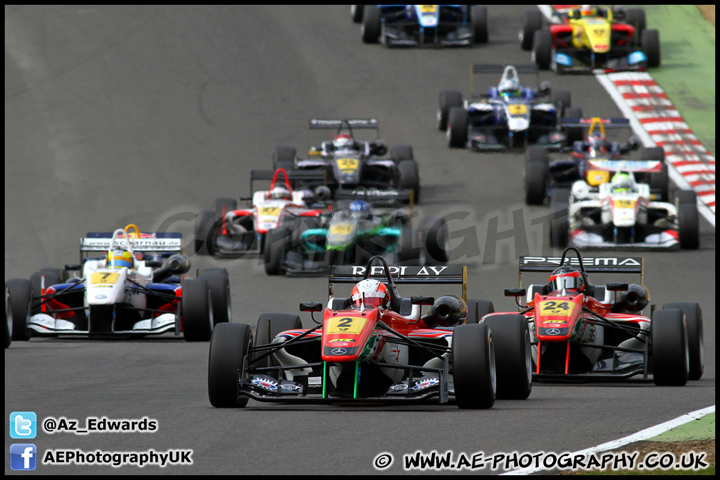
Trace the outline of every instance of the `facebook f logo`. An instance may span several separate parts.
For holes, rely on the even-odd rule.
[[[37,449],[35,444],[12,444],[10,447],[10,466],[12,470],[22,470],[27,471],[36,469],[36,455]]]
[[[35,439],[37,432],[36,428],[37,426],[37,415],[33,412],[12,412],[10,415],[10,437],[16,439]]]

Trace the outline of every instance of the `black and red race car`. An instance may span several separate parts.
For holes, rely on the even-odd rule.
[[[548,284],[531,284],[528,288],[506,289],[505,296],[526,297],[525,305],[521,305],[518,298],[519,313],[490,313],[481,322],[487,322],[499,317],[504,320],[517,317],[526,319],[531,333],[534,376],[536,380],[561,381],[582,379],[606,381],[623,380],[641,374],[644,381],[652,374],[654,384],[680,386],[702,377],[704,368],[702,310],[699,304],[690,302],[666,303],[660,310],[651,305],[649,316],[642,314],[650,299],[650,293],[643,283],[643,258],[583,257],[577,248],[567,247],[561,258],[520,256],[520,285],[523,272],[552,272]],[[593,285],[589,283],[587,273],[640,274],[640,284],[612,283]]]
[[[317,325],[309,329],[303,327],[299,315],[261,314],[254,336],[249,325],[236,323],[218,326],[211,341],[208,380],[210,403],[216,407],[245,407],[249,399],[270,402],[337,403],[415,402],[437,397],[444,404],[453,396],[459,408],[481,409],[492,407],[496,398],[525,399],[531,393],[530,347],[526,321],[520,317],[493,325],[476,323],[480,317],[495,310],[490,301],[477,300],[465,301],[467,267],[453,266],[417,267],[389,266],[381,256],[374,256],[363,266],[333,266],[329,276],[329,301],[325,309],[321,303],[300,303],[300,311],[323,312],[321,320],[313,319]],[[401,297],[395,283],[433,284],[463,284],[463,297],[445,295],[436,299],[425,296]],[[351,297],[334,297],[336,283],[356,283]],[[433,307],[423,316],[422,305]]]

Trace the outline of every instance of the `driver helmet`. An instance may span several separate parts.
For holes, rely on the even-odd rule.
[[[345,134],[340,134],[335,137],[333,141],[333,145],[335,150],[343,150],[352,149],[354,144],[353,139],[349,135]]]
[[[628,174],[622,173],[616,173],[611,180],[612,192],[622,192],[626,193],[629,192],[633,185],[631,180]]]
[[[598,132],[596,132],[591,134],[588,138],[588,142],[590,150],[597,152],[607,152],[606,140],[603,134]]]
[[[112,250],[114,251],[109,251],[106,260],[106,268],[134,268],[134,257],[129,251],[125,250]]]
[[[501,82],[498,89],[501,96],[514,97],[520,96],[521,93],[519,84],[516,79],[511,78],[505,80]]]
[[[370,206],[367,201],[361,200],[355,200],[349,204],[349,208],[352,213],[353,217],[360,217],[364,216],[368,214],[370,210]]]
[[[597,16],[597,10],[596,6],[592,5],[582,5],[581,8],[581,16],[584,17],[593,17]]]
[[[289,201],[291,198],[291,192],[284,187],[280,186],[275,186],[270,192],[270,198],[274,200],[284,199]]]
[[[353,287],[351,297],[354,307],[358,309],[380,307],[387,308],[390,298],[389,290],[382,282],[372,279],[367,279],[358,283]]]
[[[552,291],[569,290],[583,291],[585,288],[585,282],[581,272],[574,268],[566,265],[556,268],[551,274],[550,279],[550,284],[552,288]]]

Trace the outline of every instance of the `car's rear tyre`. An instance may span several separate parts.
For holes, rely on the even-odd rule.
[[[663,305],[663,309],[677,309],[682,311],[685,315],[685,322],[688,341],[689,367],[689,380],[698,380],[703,376],[704,370],[704,334],[702,309],[698,303],[690,302],[676,302]]]
[[[462,107],[454,107],[449,110],[446,135],[448,146],[451,148],[465,148],[467,143],[468,131],[468,115],[466,110]]]
[[[646,27],[646,20],[645,11],[642,9],[627,9],[626,12],[625,22],[633,26],[636,30],[636,34],[640,39],[640,36]]]
[[[474,43],[479,44],[484,44],[488,42],[489,33],[488,32],[487,9],[485,6],[479,5],[473,5],[471,8],[471,24],[474,37]]]
[[[639,174],[635,177],[640,181],[644,181],[649,184],[652,191],[657,192],[660,201],[669,201],[669,177],[668,166],[665,162],[665,153],[663,147],[648,147],[643,149],[642,156],[643,160],[656,160],[662,162],[661,172],[653,172],[643,175]]]
[[[399,179],[398,183],[400,189],[408,189],[413,191],[413,200],[415,203],[419,202],[420,194],[420,184],[418,166],[415,160],[409,159],[411,160],[402,160],[397,164]]]
[[[538,10],[531,10],[523,12],[521,28],[519,32],[519,39],[521,48],[526,51],[532,50],[533,44],[534,33],[542,28],[543,20],[542,13]]]
[[[550,203],[550,212],[552,216],[550,227],[550,241],[552,247],[561,248],[567,247],[569,239],[569,203],[570,191],[566,189],[557,189],[552,192]]]
[[[571,107],[571,94],[569,91],[559,90],[557,91],[552,91],[551,96],[551,103],[553,103],[558,111],[563,115],[566,110]]]
[[[406,145],[400,145],[391,147],[390,152],[391,159],[397,164],[405,160],[413,160],[414,156],[412,146]]]
[[[213,333],[210,344],[208,368],[208,391],[210,402],[214,407],[223,408],[234,408],[245,407],[250,399],[246,396],[238,397],[238,371],[242,370],[244,362],[252,347],[252,333],[249,325],[240,323],[221,323]]]
[[[652,360],[653,381],[656,385],[669,386],[681,386],[687,383],[689,376],[689,360],[687,334],[683,319],[683,311],[676,309],[665,309],[653,311],[651,326]]]
[[[232,322],[232,313],[231,296],[229,280],[227,274],[207,272],[207,271],[198,276],[198,279],[205,279],[210,289],[211,300],[213,312],[213,323],[215,327],[219,323]]]
[[[260,314],[258,319],[255,337],[255,346],[271,344],[276,335],[284,331],[290,330],[303,329],[302,322],[299,315],[271,313]],[[252,363],[255,368],[274,366],[280,366],[279,362],[275,358],[273,354],[257,362]],[[258,352],[258,356],[262,355],[267,352]]]
[[[284,169],[286,172],[294,168],[294,163],[296,155],[296,151],[295,147],[275,147],[273,154],[273,170],[277,170],[279,168]]]
[[[266,233],[263,254],[265,273],[272,276],[284,274],[283,265],[286,252],[286,246],[288,242],[290,232],[287,228],[271,229]]]
[[[216,222],[220,221],[217,214],[213,211],[207,210],[201,210],[195,220],[194,237],[194,247],[196,255],[212,255],[213,251],[213,246],[216,236]]]
[[[644,30],[641,34],[641,42],[647,61],[647,66],[651,68],[658,67],[661,65],[661,55],[659,37],[659,32],[656,30]]]
[[[441,131],[446,131],[447,129],[449,113],[452,108],[457,107],[463,107],[462,93],[454,90],[444,90],[440,92],[439,101],[439,109],[437,114],[438,128]]]
[[[534,33],[533,39],[532,56],[534,61],[540,69],[546,70],[550,68],[552,57],[552,37],[549,31],[545,30],[539,30]]]
[[[530,146],[527,151],[525,169],[525,196],[526,204],[531,205],[542,205],[546,198],[549,179],[549,158],[547,152],[543,147],[537,146]]]
[[[453,378],[456,402],[460,409],[485,409],[490,408],[495,404],[497,383],[496,378],[495,353],[492,335],[489,326],[480,324],[472,324],[468,325],[459,325],[454,328],[452,350]]]
[[[350,10],[352,21],[355,23],[359,23],[362,21],[363,17],[364,9],[365,5],[350,5]]]
[[[515,314],[511,315],[496,315],[486,318],[483,323],[491,328],[495,348],[497,375],[497,398],[522,400],[528,398],[532,390],[532,358],[527,319],[522,315]]]
[[[372,5],[366,5],[364,9],[361,32],[363,43],[377,43],[381,34],[381,13],[379,7]]]
[[[478,324],[482,317],[490,313],[494,313],[495,311],[494,305],[492,301],[477,299],[468,299],[466,303],[468,308],[467,319],[467,324]]]
[[[31,313],[34,293],[31,281],[26,279],[9,279],[6,283],[6,287],[12,300],[11,302],[12,330],[12,340],[19,341],[27,341],[30,337],[30,332],[26,325]]]
[[[698,249],[700,242],[699,219],[699,214],[697,206],[697,195],[694,191],[686,190],[686,191],[676,191],[676,203],[678,211],[678,235],[681,249]]]
[[[190,342],[210,340],[213,331],[214,323],[214,319],[212,301],[209,284],[205,278],[200,278],[196,279],[189,279],[182,283],[182,289],[181,312],[182,316],[184,337],[186,341]]]
[[[583,127],[565,127],[564,132],[566,139],[566,144],[571,145],[576,141],[582,141],[584,133]],[[579,119],[583,117],[583,113],[581,108],[575,107],[569,107],[571,108],[566,108],[563,114],[563,118],[574,119]]]
[[[425,264],[430,265],[445,265],[448,263],[450,254],[449,241],[449,232],[447,224],[444,218],[431,218],[425,217],[420,223],[421,243],[425,251]]]

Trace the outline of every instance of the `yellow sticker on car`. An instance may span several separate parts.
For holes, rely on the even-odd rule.
[[[367,318],[357,317],[336,317],[328,320],[326,331],[326,335],[341,334],[348,334],[355,335],[360,334],[367,321]]]
[[[270,207],[261,207],[260,210],[260,215],[274,216],[278,215],[280,211],[280,207],[274,206]]]
[[[91,275],[90,281],[92,285],[99,284],[115,284],[119,277],[119,273],[103,272],[96,272]]]
[[[617,208],[634,208],[635,204],[635,200],[621,199],[618,199],[614,200],[614,207]]]
[[[359,160],[355,158],[339,158],[337,161],[338,167],[340,170],[352,172],[358,169]]]
[[[352,225],[345,223],[341,223],[339,224],[334,224],[330,226],[329,233],[332,235],[349,235],[352,231]]]
[[[574,302],[562,301],[561,302],[549,300],[547,301],[541,301],[539,307],[541,316],[571,316],[574,310]]]
[[[433,13],[435,12],[437,5],[421,5],[419,6],[421,14]]]
[[[523,104],[512,104],[508,105],[508,112],[512,115],[525,115],[527,112],[527,106]]]

